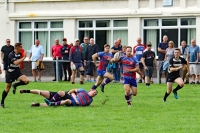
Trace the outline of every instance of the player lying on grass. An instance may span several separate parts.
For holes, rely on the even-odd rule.
[[[163,101],[166,102],[167,97],[170,95],[171,91],[175,94],[174,95],[175,99],[178,99],[178,96],[177,91],[181,89],[184,85],[184,82],[180,75],[180,69],[182,69],[184,64],[187,64],[188,75],[187,73],[188,76],[190,71],[189,68],[189,66],[187,62],[184,58],[180,57],[180,55],[181,53],[179,48],[176,48],[174,51],[174,57],[172,57],[169,61],[169,65],[167,77],[167,91],[164,96]],[[172,90],[172,86],[174,81],[175,82],[178,84],[176,88]]]
[[[97,95],[97,90],[92,90],[88,92],[83,89],[79,88],[81,89],[73,89],[69,91],[61,91],[55,92],[43,90],[20,90],[20,93],[28,93],[37,94],[43,96],[46,103],[32,103],[31,106],[60,106],[64,105],[69,106],[88,106],[92,103],[93,99],[93,97]]]
[[[123,74],[124,80],[123,84],[124,84],[125,95],[125,99],[126,99],[128,105],[130,106],[131,104],[131,99],[132,95],[136,96],[137,94],[137,87],[136,76],[136,72],[140,71],[139,70],[139,63],[135,56],[131,55],[132,51],[132,47],[128,46],[127,47],[126,52],[126,56],[116,57],[115,57],[110,61],[113,62],[120,62],[122,65]],[[131,92],[132,89],[132,94]]]
[[[95,65],[97,65],[96,59],[99,57],[100,57],[100,62],[98,66],[98,71],[97,69],[98,76],[96,82],[92,87],[91,89],[94,90],[100,85],[102,93],[103,91],[104,93],[104,86],[109,83],[113,80],[113,75],[109,74],[111,73],[106,72],[107,67],[109,62],[112,58],[113,57],[111,53],[109,53],[110,47],[110,45],[106,44],[104,46],[104,50],[103,52],[99,52],[93,55],[92,58],[94,62]],[[105,78],[106,78],[104,82],[102,84],[102,82],[104,79]]]

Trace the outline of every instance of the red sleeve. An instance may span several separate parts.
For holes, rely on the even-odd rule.
[[[82,52],[82,47],[79,46],[80,52]]]
[[[53,53],[53,45],[51,48],[51,52]]]
[[[143,43],[144,51],[146,49],[146,45],[144,44]]]
[[[133,54],[135,54],[136,53],[135,48],[137,46],[134,46],[133,49]]]
[[[71,48],[71,53],[73,54],[75,49],[73,45]]]
[[[21,49],[20,53],[21,51],[21,57],[22,59],[25,55],[25,53],[24,49]]]

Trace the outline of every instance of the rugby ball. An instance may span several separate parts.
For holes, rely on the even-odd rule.
[[[72,65],[71,66],[71,70],[76,70],[76,66],[74,64]]]
[[[118,52],[114,54],[114,58],[120,59],[122,57],[122,53],[123,52],[119,51]]]

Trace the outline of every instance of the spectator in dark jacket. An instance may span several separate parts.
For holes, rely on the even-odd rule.
[[[74,83],[75,77],[77,69],[81,70],[80,71],[80,84],[83,84],[84,76],[85,71],[84,71],[82,63],[83,61],[82,49],[79,45],[80,42],[79,39],[75,39],[75,41],[74,46],[71,47],[69,57],[71,67],[72,71],[71,81],[73,85]]]
[[[61,49],[62,59],[66,61],[69,61],[69,54],[71,46],[72,45],[67,44],[67,39],[65,38],[63,38],[63,48]],[[63,62],[63,67],[64,77],[64,81],[70,81],[71,74],[72,74],[70,66],[70,62]],[[66,69],[68,72],[68,79],[67,76]]]
[[[91,76],[94,76],[94,82],[96,82],[96,80],[95,80],[97,76],[97,70],[95,65],[92,61],[92,55],[99,52],[99,48],[97,44],[94,44],[94,40],[92,37],[90,40],[90,45],[88,45],[88,46],[85,53],[85,57],[86,69],[87,81],[90,82],[91,82]]]

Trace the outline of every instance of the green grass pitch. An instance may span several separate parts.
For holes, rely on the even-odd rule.
[[[124,98],[124,92],[122,84],[118,83],[111,83],[105,87],[105,93],[102,93],[98,87],[99,94],[94,98],[93,105],[95,106],[83,107],[30,107],[31,102],[43,102],[43,97],[31,94],[20,94],[19,91],[21,88],[30,89],[36,89],[57,91],[62,90],[69,90],[73,88],[82,88],[89,90],[93,83],[86,83],[82,86],[78,84],[72,85],[70,83],[62,82],[60,83],[30,83],[30,85],[18,87],[16,94],[14,96],[11,90],[5,101],[6,108],[0,108],[0,132],[5,133],[83,133],[200,133],[200,105],[199,101],[200,93],[200,85],[185,85],[182,90],[178,91],[179,98],[177,101],[172,94],[168,97],[166,104],[162,100],[163,96],[166,91],[166,84],[156,85],[158,84],[153,84],[148,88],[143,84],[138,84],[138,95],[132,99],[132,108],[128,107]],[[5,83],[0,83],[1,94],[5,86]],[[106,95],[110,99],[102,106],[102,102],[106,99]]]

